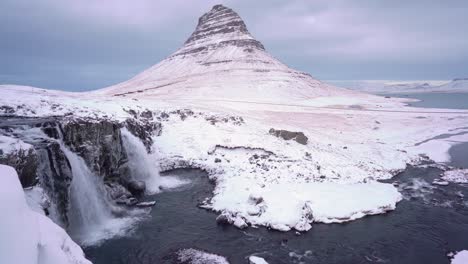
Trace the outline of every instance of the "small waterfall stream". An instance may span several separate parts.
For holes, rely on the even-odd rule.
[[[141,140],[128,131],[126,128],[122,128],[121,133],[124,147],[127,153],[129,162],[129,166],[132,177],[137,180],[144,181],[146,184],[146,188],[147,193],[152,194],[159,192],[162,184],[161,178],[158,170],[156,164],[156,160],[153,155],[148,154],[146,149],[144,145]]]

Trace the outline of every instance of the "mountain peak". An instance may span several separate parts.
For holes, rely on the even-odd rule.
[[[134,96],[139,97],[154,96],[160,98],[187,98],[191,100],[212,98],[235,100],[242,100],[265,101],[304,100],[320,96],[342,95],[347,93],[340,89],[324,84],[305,73],[290,68],[272,56],[265,50],[263,45],[250,34],[245,23],[239,15],[230,8],[220,5],[216,5],[198,19],[198,23],[195,30],[181,48],[164,60],[125,82],[106,88],[103,92],[117,96]]]
[[[245,48],[249,50],[255,49],[264,50],[264,46],[259,41],[255,40],[249,32],[246,25],[240,16],[230,8],[220,5],[215,5],[210,11],[202,15],[199,19],[195,30],[184,44],[183,48],[173,55],[184,55],[193,53],[197,53],[208,50],[230,45]]]
[[[185,44],[189,44],[198,40],[208,37],[232,33],[236,33],[240,35],[245,34],[250,36],[250,35],[245,24],[238,14],[233,10],[222,5],[215,5],[211,10],[200,17],[196,29],[185,43]]]

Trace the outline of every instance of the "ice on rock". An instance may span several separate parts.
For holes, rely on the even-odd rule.
[[[438,179],[435,180],[431,183],[434,185],[445,186],[449,185],[449,182],[447,181],[445,181]]]
[[[249,259],[249,263],[252,264],[268,264],[268,262],[264,259],[260,257],[256,256],[250,256]]]
[[[449,182],[460,183],[468,183],[468,169],[454,169],[456,170],[451,170],[445,171],[442,177],[442,179]]]
[[[206,263],[215,264],[229,264],[228,260],[224,257],[219,255],[191,248],[187,249],[182,249],[176,252],[177,258],[177,259],[180,263],[189,264],[208,264]]]
[[[42,214],[35,211],[29,208],[27,203],[16,172],[11,166],[0,165],[0,195],[2,216],[0,219],[0,263],[39,264],[92,264],[84,256],[82,249],[72,240],[64,230]]]

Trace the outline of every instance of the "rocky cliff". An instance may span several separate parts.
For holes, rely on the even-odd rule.
[[[143,121],[137,116],[123,122],[105,119],[78,118],[66,117],[34,118],[0,118],[0,135],[20,141],[29,148],[1,152],[0,163],[12,166],[17,170],[23,187],[30,187],[38,184],[44,189],[52,204],[51,212],[54,219],[65,227],[68,226],[70,205],[70,186],[73,179],[73,172],[63,148],[67,148],[83,159],[90,170],[106,184],[106,195],[117,204],[132,205],[138,200],[133,196],[144,192],[144,183],[134,180],[129,171],[127,152],[122,141],[121,128],[127,126],[130,131],[147,143],[149,150],[152,142],[151,136],[160,132],[160,124],[147,119]]]

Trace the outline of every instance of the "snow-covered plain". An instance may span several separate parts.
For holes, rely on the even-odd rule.
[[[92,263],[85,259],[83,252],[79,246],[69,237],[65,231],[44,215],[28,207],[18,176],[13,168],[5,165],[0,165],[0,195],[2,216],[0,219],[0,263],[37,264],[88,264]]]
[[[427,159],[421,153],[438,162],[449,161],[448,148],[467,132],[468,111],[421,109],[401,106],[399,102],[389,103],[385,106],[370,107],[372,103],[367,96],[350,98],[355,106],[351,108],[327,97],[319,106],[313,106],[313,99],[305,106],[292,101],[280,103],[208,101],[166,100],[154,97],[138,98],[112,97],[86,93],[80,94],[41,90],[38,95],[32,89],[3,86],[0,104],[13,107],[18,115],[33,115],[37,116],[62,115],[72,112],[76,116],[105,117],[122,121],[131,115],[125,110],[134,109],[137,113],[148,109],[154,112],[154,120],[163,123],[162,135],[154,137],[154,152],[162,171],[178,167],[197,167],[207,170],[216,184],[212,199],[205,201],[204,206],[227,216],[232,223],[240,227],[251,225],[261,225],[280,230],[308,230],[314,221],[327,223],[349,221],[365,216],[393,210],[401,197],[392,185],[374,182],[379,179],[388,179],[408,165]],[[287,141],[269,134],[271,128],[303,132],[308,138],[308,144],[302,145],[293,140]],[[256,202],[251,197],[258,197],[262,202]],[[369,200],[365,197],[380,197]]]

